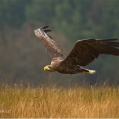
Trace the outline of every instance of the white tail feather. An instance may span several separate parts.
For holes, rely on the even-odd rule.
[[[89,74],[93,74],[97,72],[94,70],[89,70],[88,74],[89,72]]]
[[[85,69],[88,71],[83,71],[84,74],[93,74],[97,72],[95,70],[91,70]]]
[[[82,71],[82,73],[87,74],[92,74],[96,73],[96,70],[92,70],[86,69],[80,66],[79,66]]]

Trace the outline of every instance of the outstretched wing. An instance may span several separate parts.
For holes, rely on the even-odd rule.
[[[74,47],[66,58],[62,63],[68,64],[70,63],[76,65],[85,66],[92,62],[92,60],[93,62],[96,57],[97,59],[100,54],[109,54],[119,56],[119,42],[114,42],[119,39],[107,39],[103,40],[97,39],[86,39],[84,40],[78,40],[75,45]]]
[[[35,35],[39,38],[46,48],[53,62],[53,60],[55,60],[59,59],[63,60],[65,57],[65,56],[62,49],[61,48],[53,39],[51,39],[53,38],[46,33],[52,31],[50,29],[46,29],[50,26],[43,26],[45,27],[41,27],[38,29],[34,30]]]

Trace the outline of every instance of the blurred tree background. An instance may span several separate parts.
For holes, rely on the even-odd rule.
[[[68,75],[60,74],[56,72],[52,73],[42,71],[44,66],[50,63],[50,59],[47,52],[42,44],[34,34],[34,30],[40,27],[45,25],[49,25],[52,30],[50,34],[53,38],[62,48],[67,55],[74,45],[76,41],[80,39],[93,38],[103,39],[108,38],[119,38],[119,0],[0,0],[0,82],[6,82],[11,84],[23,82],[27,84],[34,85],[36,86],[45,83],[54,83],[57,85],[75,84],[79,85],[83,83],[91,84],[101,84],[105,82],[109,84],[118,84],[119,80],[119,66],[118,68],[119,61],[119,57],[109,56],[102,55],[90,65],[86,67],[88,68],[97,70],[97,73],[93,75],[86,75],[82,74]]]

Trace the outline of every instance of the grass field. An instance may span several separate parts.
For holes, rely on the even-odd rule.
[[[82,118],[91,118],[108,117],[119,118],[119,87],[113,88],[115,87],[97,87],[99,88],[93,87],[80,87],[64,88],[60,88],[53,86],[48,87],[44,86],[42,86],[37,88],[33,88],[27,87],[28,88],[21,87],[23,88],[12,87],[6,86],[5,88],[1,88],[0,91],[0,117],[18,118],[22,117],[29,118],[27,117],[33,118],[31,117],[57,118],[67,118],[65,117],[72,118],[77,118],[75,117]]]

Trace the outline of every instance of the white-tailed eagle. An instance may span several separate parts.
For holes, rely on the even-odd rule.
[[[91,74],[95,73],[95,70],[91,70],[83,68],[85,66],[92,62],[96,57],[97,59],[100,54],[107,54],[112,55],[119,56],[119,42],[117,42],[115,41],[119,39],[103,39],[105,40],[97,39],[92,39],[94,38],[78,40],[71,51],[68,55],[69,56],[65,56],[61,47],[52,39],[53,38],[46,33],[51,31],[50,29],[46,29],[50,26],[43,26],[45,27],[41,27],[33,32],[35,33],[35,34],[40,40],[44,45],[46,48],[51,58],[51,64],[44,67],[45,72],[46,71],[50,71],[52,72],[56,71],[60,73],[66,74],[70,74],[83,73]]]

